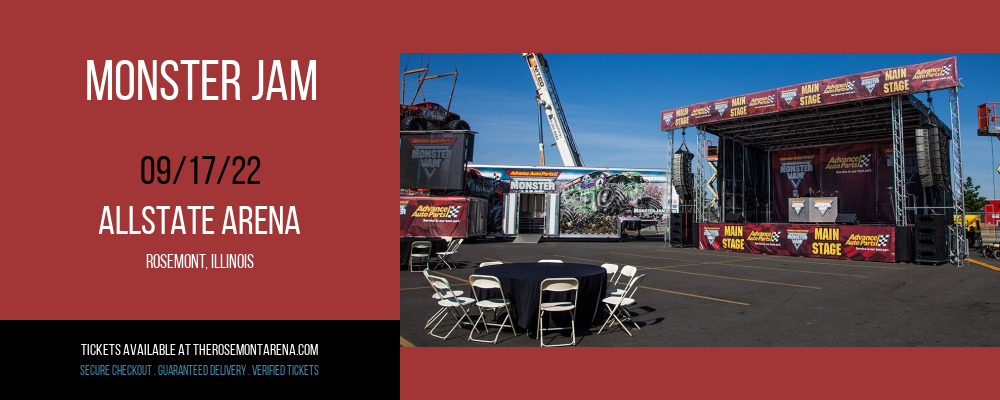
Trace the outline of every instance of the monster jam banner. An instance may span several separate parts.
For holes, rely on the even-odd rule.
[[[556,181],[562,171],[514,169],[508,169],[506,172],[510,180],[509,191],[519,193],[552,193],[556,191]]]
[[[731,97],[715,101],[700,103],[661,112],[660,130],[666,130],[783,111],[893,95],[907,94],[958,87],[956,57],[945,59],[914,65],[886,69],[822,80],[745,95]]]
[[[559,236],[582,235],[607,236],[618,235],[618,216],[625,216],[649,219],[662,219],[665,212],[667,185],[665,170],[574,167],[479,165],[468,165],[480,173],[484,180],[492,182],[492,186],[507,193],[558,195],[559,207]],[[503,226],[496,218],[503,218],[502,213],[494,213],[491,208],[489,227]]]
[[[895,262],[895,227],[874,226],[782,224],[731,224],[701,223],[699,230],[699,248],[703,250],[717,250],[754,253],[885,262]]]
[[[400,189],[411,189],[461,190],[463,187],[465,146],[466,134],[442,133],[401,134],[400,145]]]
[[[806,196],[812,191],[818,197],[836,197],[839,202],[839,212],[857,214],[859,221],[866,223],[893,222],[891,212],[887,213],[878,205],[891,202],[891,186],[888,191],[880,186],[880,177],[885,175],[884,170],[888,170],[891,185],[891,167],[885,161],[885,154],[879,143],[858,143],[820,147],[775,151],[772,155],[772,171],[777,171],[772,176],[772,210],[779,221],[788,221],[789,215],[788,203],[785,199]]]
[[[467,232],[468,199],[460,197],[428,197],[400,196],[400,237],[465,237]]]

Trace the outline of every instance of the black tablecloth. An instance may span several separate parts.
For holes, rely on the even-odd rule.
[[[400,255],[401,267],[404,269],[408,269],[408,262],[410,255],[412,243],[418,241],[429,241],[432,245],[432,258],[435,253],[446,251],[448,242],[441,238],[428,238],[408,237],[400,238]],[[437,261],[436,259],[432,259],[431,262]]]
[[[603,267],[585,264],[567,263],[516,263],[483,267],[476,269],[475,274],[495,276],[500,280],[504,293],[512,304],[517,327],[530,332],[537,326],[540,285],[543,280],[549,278],[576,278],[579,282],[576,316],[577,329],[586,329],[594,323],[604,321],[595,321],[602,300],[605,296],[607,281],[607,273]],[[568,313],[555,313],[567,315],[564,319],[556,315],[554,320],[549,320],[559,326],[568,326],[568,317]],[[552,298],[556,300],[565,300],[558,298]]]

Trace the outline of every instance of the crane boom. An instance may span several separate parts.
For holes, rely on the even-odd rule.
[[[553,82],[546,59],[541,53],[522,53],[528,64],[531,71],[536,88],[536,100],[544,109],[564,166],[583,166],[582,160],[573,139]]]

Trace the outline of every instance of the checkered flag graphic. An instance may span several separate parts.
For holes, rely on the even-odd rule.
[[[951,65],[946,65],[948,66],[944,66],[942,70],[942,76],[949,75],[951,71]]]
[[[450,206],[450,209],[447,218],[457,218],[460,212],[461,206]]]
[[[770,103],[773,103],[774,101],[774,95],[770,95],[768,98]]]
[[[854,90],[854,85],[855,87],[854,81],[849,81],[847,84],[847,90]]]
[[[871,154],[861,155],[860,165],[861,169],[869,166],[871,159]]]
[[[889,237],[889,235],[880,235],[879,241],[878,243],[878,247],[886,247],[888,243]]]
[[[775,231],[777,232],[772,232],[772,242],[776,242],[779,240],[780,236],[780,231]]]
[[[400,205],[400,215],[406,215],[406,205]]]

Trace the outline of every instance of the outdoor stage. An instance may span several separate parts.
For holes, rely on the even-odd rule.
[[[890,68],[800,84],[661,111],[661,130],[668,133],[668,144],[672,150],[675,132],[690,128],[697,134],[694,172],[678,160],[686,145],[672,155],[671,181],[679,199],[679,211],[670,217],[699,224],[689,231],[674,224],[664,240],[676,246],[695,245],[700,249],[887,262],[909,261],[935,263],[947,261],[958,263],[969,255],[963,224],[965,213],[958,108],[956,57],[919,64]],[[807,220],[818,225],[788,223],[802,209],[793,207],[791,201],[803,197],[834,199],[850,224],[836,224],[826,220]],[[934,112],[932,92],[947,90],[950,125]],[[707,154],[706,133],[719,137],[711,157]],[[931,217],[936,227],[922,230],[914,225]],[[684,240],[670,239],[677,232],[684,232]],[[674,179],[675,174],[691,174],[693,178]]]

